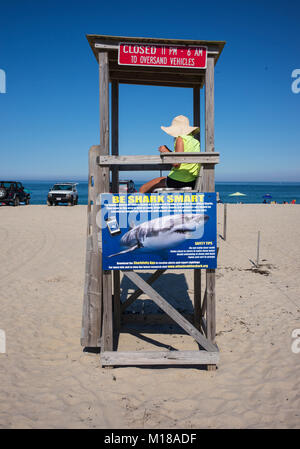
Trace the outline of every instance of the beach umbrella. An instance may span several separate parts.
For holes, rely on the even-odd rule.
[[[230,196],[245,196],[247,195],[240,192],[236,192],[229,195]]]

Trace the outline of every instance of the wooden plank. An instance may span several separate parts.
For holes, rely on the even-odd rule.
[[[227,203],[224,203],[224,211],[223,228],[223,240],[226,241],[227,235]]]
[[[127,71],[125,66],[122,71],[120,70],[116,71],[112,70],[110,72],[110,78],[111,80],[136,82],[134,81],[145,82],[150,82],[154,81],[165,82],[170,82],[176,84],[183,84],[194,85],[200,83],[201,77],[204,78],[204,74],[205,70],[203,68],[201,73],[201,69],[195,73],[186,73],[182,74],[173,72],[165,74],[160,72],[158,76],[158,73],[149,72],[141,70],[141,67],[136,67],[136,71]]]
[[[207,300],[207,290],[205,290],[204,296],[201,309],[201,314],[202,318],[204,316],[206,312]]]
[[[118,167],[117,168],[119,172],[128,171],[154,171],[171,170],[173,166],[172,164],[145,164],[141,165],[139,164],[130,165],[132,164],[120,165],[114,164],[109,167],[110,171],[112,171],[114,167]]]
[[[193,88],[193,112],[194,126],[196,126],[200,128],[200,87],[198,86]],[[201,166],[195,185],[195,190],[197,191],[201,191],[201,185],[203,170]],[[201,150],[201,130],[195,137],[199,140],[200,146],[200,152]]]
[[[118,270],[114,270],[113,273],[113,289],[114,307],[113,311],[114,321],[114,331],[118,333],[119,333],[120,329],[121,317],[121,312],[120,291],[120,271]]]
[[[196,328],[196,329],[200,330],[201,328],[201,270],[199,269],[194,269],[194,320],[194,324]]]
[[[107,50],[113,50],[115,54],[116,55],[117,55],[116,51],[118,51],[119,47],[119,45],[113,44],[107,44],[95,43],[94,45],[96,49],[103,50],[109,51]],[[217,55],[219,54],[219,50],[215,49],[216,50],[207,50],[207,54],[212,55]],[[172,67],[173,70],[178,67],[176,67]],[[160,68],[162,67],[156,66],[154,67],[158,67]],[[182,69],[182,67],[179,67],[180,68]],[[185,69],[188,70],[188,68]],[[135,67],[137,67],[136,65]],[[145,67],[147,67],[146,65]],[[165,68],[164,66],[163,68]],[[122,68],[122,65],[121,66]]]
[[[190,323],[173,307],[160,295],[149,285],[135,272],[131,271],[124,271],[124,274],[142,290],[166,313],[181,327],[199,343],[202,347],[208,351],[217,351],[216,346],[209,341]]]
[[[149,170],[158,171],[164,171],[171,170],[173,166],[174,165],[170,164],[164,163],[166,164],[147,164],[141,165],[137,164],[131,165],[132,164],[121,165],[113,165],[109,167],[110,171],[112,171],[114,167],[114,166],[117,167],[119,172],[126,171],[151,171]],[[201,187],[194,190],[196,190],[202,192],[204,191]],[[200,174],[201,181],[203,184],[203,174],[201,176],[201,172]],[[202,169],[201,167],[202,173],[203,173],[203,166],[204,168],[205,164],[204,162]]]
[[[214,142],[214,59],[208,56],[207,63],[207,67],[205,79],[205,151],[210,153],[215,151]],[[209,269],[206,272],[206,315],[207,337],[211,342],[215,342],[216,326],[216,308],[215,285],[215,270]],[[204,191],[209,192],[214,192],[215,190],[214,165],[206,165],[204,168]]]
[[[112,155],[119,156],[119,87],[118,82],[114,81],[113,80],[111,88],[111,102],[112,106],[111,108],[112,112],[111,117],[111,125],[112,129],[111,132],[112,146],[111,151]],[[119,178],[118,167],[112,167],[112,193],[118,193],[119,189]]]
[[[194,125],[192,126],[196,126],[200,128],[200,87],[198,86],[193,88],[193,117]],[[200,137],[200,133],[194,136],[199,140],[199,143],[201,141]]]
[[[100,144],[105,150],[105,154],[109,155],[109,75],[108,56],[106,52],[102,52],[104,53],[99,53],[99,86],[100,108]]]
[[[135,80],[118,80],[120,84],[126,84],[150,86],[158,86],[162,87],[163,86],[167,87],[188,88],[193,88],[196,83],[187,83],[179,82],[181,83],[163,81],[159,81],[159,76],[157,81]],[[203,83],[199,84],[201,86],[199,87],[203,87],[204,81]],[[199,79],[199,82],[201,82],[201,79]]]
[[[101,362],[102,366],[114,366],[147,365],[196,365],[217,364],[219,361],[220,352],[198,351],[123,351],[114,352],[106,351],[101,354]]]
[[[204,335],[208,336],[207,335],[207,328],[206,321],[204,317],[202,317],[201,320],[201,326],[203,330]]]
[[[203,191],[206,192],[214,192],[215,190],[215,174],[214,165],[212,164],[203,164],[203,182],[202,180],[203,186]]]
[[[214,59],[208,56],[207,61],[207,67],[205,75],[205,152],[212,152],[215,150],[214,145]]]
[[[102,332],[103,330],[102,339],[102,350],[107,351],[105,350],[112,351],[113,349],[113,320],[112,297],[112,282],[111,271],[106,271],[106,269],[103,273],[103,325]]]
[[[100,108],[100,144],[103,149],[104,154],[109,155],[109,71],[108,56],[107,52],[101,52],[99,55],[99,86]],[[112,280],[111,271],[103,271],[101,266],[102,278],[102,290],[103,312],[102,337],[102,350],[113,350],[113,318],[112,295]],[[109,171],[107,167],[99,166],[99,183],[96,189],[96,195],[109,192]]]
[[[88,194],[87,221],[86,267],[83,305],[81,339],[81,345],[87,347],[100,347],[100,340],[102,321],[102,282],[101,267],[102,259],[98,239],[98,229],[96,221],[96,216],[100,207],[96,203],[96,193],[99,188],[100,176],[100,168],[96,162],[97,159],[103,150],[102,146],[92,146],[89,151],[89,171]]]
[[[207,333],[207,337],[211,342],[215,342],[216,326],[216,315],[215,292],[215,270],[209,269],[206,272],[206,282],[207,300],[206,313]]]
[[[119,166],[128,164],[132,165],[157,164],[189,163],[197,163],[213,165],[219,163],[219,153],[191,153],[185,152],[183,156],[181,153],[164,153],[160,155],[130,155],[114,156],[104,155],[99,157],[98,163],[102,165],[117,165]]]
[[[121,306],[121,311],[124,312],[137,298],[143,294],[143,291],[140,289],[138,289],[129,297],[127,299]],[[158,270],[149,277],[146,282],[150,285],[163,274],[166,270],[165,269],[163,270]]]

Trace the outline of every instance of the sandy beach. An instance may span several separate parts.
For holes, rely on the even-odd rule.
[[[0,428],[271,428],[300,428],[300,354],[292,351],[292,331],[300,328],[300,285],[299,281],[300,259],[300,207],[296,205],[238,205],[228,205],[227,241],[220,240],[217,277],[217,341],[220,351],[220,362],[217,370],[213,372],[195,368],[148,368],[126,367],[110,369],[101,368],[98,354],[85,353],[80,345],[81,319],[83,296],[85,260],[86,206],[66,207],[28,206],[0,207],[0,230],[1,252],[0,275],[0,328],[6,332],[6,353],[0,355]],[[128,333],[122,332],[120,339],[120,349],[137,350],[141,349],[162,350],[169,346],[179,349],[192,349],[195,345],[191,338],[181,333],[146,333],[140,336],[131,329]],[[156,286],[163,293],[168,292],[171,301],[180,309],[192,309],[193,289],[190,272],[169,271],[158,280]],[[262,265],[259,273],[254,268],[258,230],[261,234],[260,260]],[[223,231],[223,205],[218,205],[218,233]]]

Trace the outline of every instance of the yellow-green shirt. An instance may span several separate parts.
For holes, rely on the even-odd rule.
[[[168,175],[169,178],[179,181],[184,182],[189,182],[194,181],[197,177],[199,173],[201,164],[194,163],[196,164],[181,163],[178,168],[174,167],[172,169]],[[184,147],[184,152],[200,152],[200,142],[191,135],[185,135],[181,136],[178,136],[174,143],[174,148],[175,150],[176,142],[177,138],[180,137],[183,139]]]

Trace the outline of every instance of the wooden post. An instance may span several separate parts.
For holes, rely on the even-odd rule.
[[[227,203],[224,203],[224,211],[223,228],[223,240],[226,241],[227,233]]]
[[[192,126],[196,126],[200,128],[200,88],[199,86],[195,86],[193,89],[193,119],[194,125]],[[198,139],[201,144],[201,131],[194,137]]]
[[[260,231],[258,231],[257,249],[257,257],[256,264],[258,268],[259,266],[259,261],[260,245]]]
[[[194,272],[194,323],[195,327],[199,330],[201,329],[201,269],[195,269]],[[200,129],[200,87],[196,85],[193,89],[193,118],[194,126],[198,126]],[[201,178],[200,173],[196,181],[195,190],[200,191],[201,189]],[[201,131],[195,136],[201,143]]]
[[[214,58],[209,55],[207,62],[207,67],[205,77],[205,152],[212,152],[215,150],[214,143]],[[207,338],[213,343],[215,339],[216,327],[216,309],[215,286],[215,270],[209,268],[206,272],[206,316]],[[204,192],[215,192],[215,186],[214,165],[208,164],[204,171]],[[215,369],[215,365],[208,365],[208,369]]]
[[[99,52],[99,85],[100,107],[100,143],[103,150],[106,155],[109,155],[109,77],[108,54],[107,52]],[[112,301],[112,280],[111,271],[103,271],[101,265],[102,278],[103,312],[102,341],[101,350],[113,350],[113,324]],[[109,192],[109,168],[107,167],[100,166],[100,173],[101,177],[100,182],[100,188],[97,193],[100,194]]]
[[[205,152],[211,152],[215,150],[214,143],[214,58],[209,56],[207,60],[207,67],[205,75]]]
[[[88,190],[87,223],[86,267],[84,294],[82,322],[81,345],[85,347],[100,347],[100,340],[102,320],[102,284],[101,265],[102,261],[101,246],[99,239],[99,231],[96,221],[96,217],[100,207],[97,203],[97,192],[99,192],[101,175],[99,166],[95,162],[104,150],[99,146],[92,146],[89,152],[89,167]]]
[[[112,81],[111,86],[111,101],[112,107],[111,120],[112,134],[111,141],[112,147],[111,154],[118,156],[119,154],[119,83],[116,81]],[[117,167],[112,167],[112,192],[117,193],[119,188],[119,175]]]
[[[112,81],[111,86],[111,100],[112,108],[111,117],[112,137],[111,144],[112,142],[112,147],[111,154],[118,156],[119,154],[119,83],[116,81]],[[120,329],[121,314],[120,305],[120,270],[113,270],[113,291],[114,307],[113,311],[114,319],[114,329],[116,333],[119,333]],[[118,167],[112,167],[112,193],[119,193],[119,172]]]

